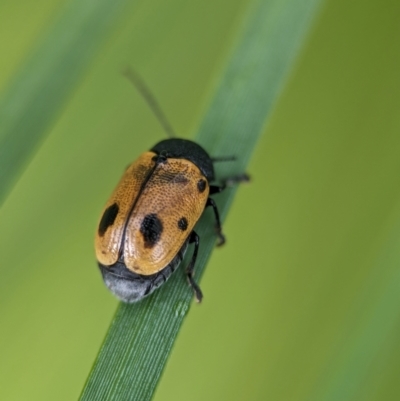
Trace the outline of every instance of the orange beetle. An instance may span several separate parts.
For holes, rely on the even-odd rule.
[[[220,186],[210,184],[214,179],[214,161],[202,147],[195,142],[183,139],[171,138],[158,143],[149,151],[144,153],[128,167],[105,207],[98,226],[95,239],[96,257],[106,286],[121,300],[129,303],[138,301],[150,294],[165,282],[179,265],[190,243],[195,244],[191,260],[186,270],[188,280],[198,302],[202,300],[202,293],[193,276],[200,240],[199,236],[193,229],[207,206],[212,206],[215,215],[219,246],[226,242],[222,233],[218,210],[214,200],[208,196],[217,193],[224,189],[227,183],[243,181],[249,178],[245,175],[234,177]],[[153,107],[160,116],[158,107],[149,91],[137,77],[130,75],[131,79]]]

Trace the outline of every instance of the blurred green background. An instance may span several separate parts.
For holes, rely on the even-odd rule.
[[[201,283],[205,298],[203,305],[191,308],[158,388],[154,400],[395,400],[400,398],[400,166],[400,2],[392,0],[347,2],[328,0],[316,20],[248,169],[253,178],[251,185],[241,187],[225,226],[227,245],[215,251]],[[70,94],[60,114],[0,209],[0,400],[73,400],[79,395],[118,303],[104,288],[94,260],[93,233],[103,205],[127,164],[165,135],[150,110],[119,72],[128,64],[134,65],[151,85],[176,131],[185,137],[192,137],[209,103],[249,2],[242,0],[148,1],[129,4]],[[4,1],[0,5],[0,90],[4,92],[62,11],[67,1]]]

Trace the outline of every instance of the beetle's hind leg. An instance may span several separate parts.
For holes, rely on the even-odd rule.
[[[194,268],[197,257],[199,246],[200,238],[196,232],[192,231],[189,238],[189,243],[194,243],[195,246],[191,261],[190,262],[186,270],[188,281],[193,290],[195,295],[196,301],[200,303],[203,297],[202,291],[198,285],[195,281],[193,277],[194,272]]]

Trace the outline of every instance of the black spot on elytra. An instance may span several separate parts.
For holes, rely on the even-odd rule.
[[[100,222],[99,224],[98,231],[99,236],[103,237],[108,228],[109,227],[113,225],[119,211],[119,207],[117,203],[113,203],[115,204],[110,205],[104,212]]]
[[[178,220],[178,227],[181,231],[185,231],[186,230],[188,226],[188,222],[186,218],[184,217],[182,217],[182,218]]]
[[[200,179],[197,183],[197,187],[200,193],[204,192],[204,191],[206,188],[206,181],[204,179]]]
[[[144,218],[141,224],[140,231],[143,236],[144,240],[144,244],[146,248],[152,248],[159,240],[163,231],[163,227],[162,223],[156,214],[147,214]]]

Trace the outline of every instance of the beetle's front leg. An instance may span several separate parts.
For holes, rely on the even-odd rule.
[[[216,194],[221,192],[228,187],[234,186],[236,184],[244,182],[249,182],[250,178],[248,174],[245,173],[230,177],[223,181],[222,185],[218,186],[219,185],[210,185],[210,195]]]

